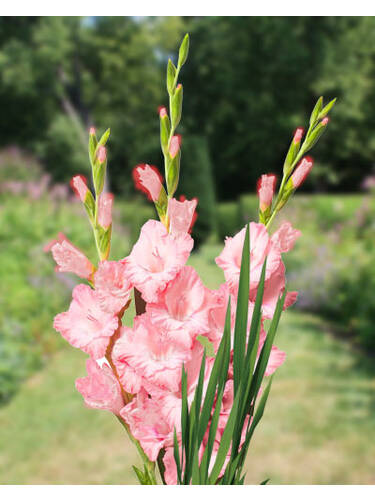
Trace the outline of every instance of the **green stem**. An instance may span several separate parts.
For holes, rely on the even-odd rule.
[[[151,462],[143,450],[138,440],[135,439],[131,433],[129,428],[127,424],[121,418],[117,416],[117,418],[121,424],[122,424],[126,431],[130,440],[134,443],[142,460],[144,465],[148,472],[152,485],[157,485],[157,481],[155,473],[155,462]]]

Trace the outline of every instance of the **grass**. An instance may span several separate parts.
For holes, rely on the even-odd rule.
[[[264,418],[257,430],[248,458],[247,482],[257,484],[270,476],[272,484],[374,484],[375,480],[373,461],[375,454],[375,369],[367,359],[350,350],[349,346],[327,334],[324,323],[314,316],[295,312],[289,312],[284,315],[275,343],[288,354],[286,362],[277,372]],[[75,378],[84,374],[84,354],[69,347],[57,353],[45,368],[27,381],[8,405],[0,408],[0,484],[136,484],[130,465],[139,463],[134,449],[114,417],[108,413],[86,409],[74,386]],[[208,286],[217,286],[221,279],[221,273],[212,262],[221,247],[207,246],[189,260],[196,267]]]

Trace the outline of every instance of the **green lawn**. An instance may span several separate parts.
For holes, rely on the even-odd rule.
[[[327,334],[324,324],[314,316],[289,311],[283,317],[276,344],[287,352],[287,361],[277,372],[264,418],[257,431],[248,458],[247,482],[257,484],[269,476],[272,484],[346,484],[375,484],[375,370],[373,362],[350,350],[349,346]],[[84,374],[84,354],[68,347],[54,356],[46,367],[27,381],[8,405],[0,408],[0,483],[11,484],[131,484],[136,482],[131,469],[131,463],[138,463],[136,453],[115,418],[108,413],[86,409],[74,386],[75,378]],[[193,255],[191,262],[199,271],[209,286],[216,286],[222,277],[212,261],[219,248],[203,247],[199,255]]]

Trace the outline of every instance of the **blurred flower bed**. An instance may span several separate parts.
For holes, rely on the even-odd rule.
[[[65,344],[52,328],[52,320],[55,314],[67,305],[72,288],[76,285],[76,278],[52,272],[54,268],[49,257],[43,251],[44,245],[57,236],[57,227],[61,228],[64,233],[90,256],[94,257],[94,247],[82,207],[76,200],[68,185],[53,184],[36,161],[14,147],[0,153],[0,343],[0,404],[7,401],[26,377],[45,363],[55,351]],[[129,235],[127,229],[120,226],[116,230],[114,241],[114,254],[117,250],[119,256],[124,255],[128,247]],[[116,221],[124,211],[130,219],[130,210],[126,207],[118,207],[114,215]],[[135,223],[142,215],[142,211],[136,210]]]

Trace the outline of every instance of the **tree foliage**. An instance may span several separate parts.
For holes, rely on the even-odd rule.
[[[110,148],[111,171],[117,183],[110,188],[128,195],[134,191],[129,172],[137,163],[148,162],[161,166],[159,147],[157,107],[162,104],[165,93],[161,83],[166,61],[186,30],[191,33],[191,50],[188,64],[183,68],[185,120],[183,134],[205,136],[214,169],[215,189],[220,199],[232,199],[242,192],[251,191],[261,172],[277,170],[282,161],[293,131],[302,121],[319,95],[324,94],[327,99],[337,96],[339,101],[333,113],[332,132],[319,144],[319,160],[307,186],[348,190],[358,187],[363,177],[371,172],[375,146],[373,111],[375,100],[373,81],[375,70],[375,19],[370,17],[238,17],[147,18],[115,17],[84,18],[73,17],[10,17],[0,19],[0,148],[15,143],[37,154],[56,179],[69,178],[73,171],[85,171],[87,128],[93,124],[101,131],[110,126],[112,130]]]

